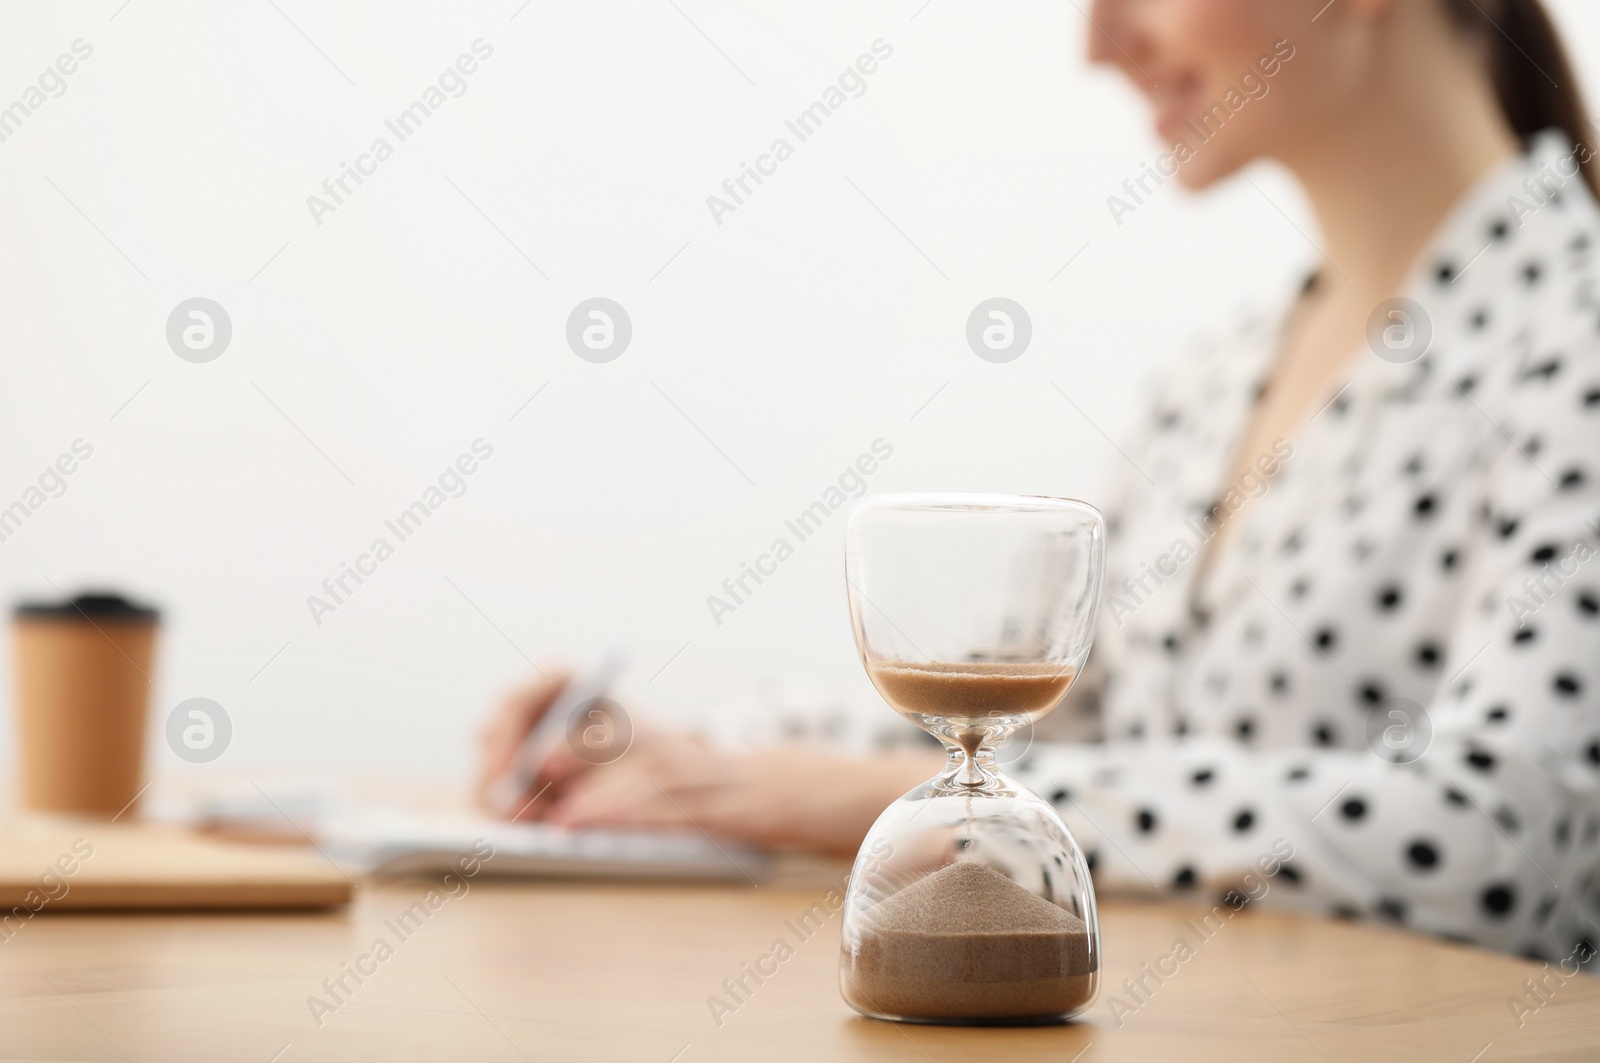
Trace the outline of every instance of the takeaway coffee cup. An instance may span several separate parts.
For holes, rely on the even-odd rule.
[[[13,610],[13,640],[22,806],[35,810],[109,818],[131,808],[143,785],[144,750],[158,612],[113,594],[93,593],[62,602],[24,602]]]

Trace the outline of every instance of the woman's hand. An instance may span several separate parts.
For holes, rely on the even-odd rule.
[[[847,756],[812,747],[788,746],[746,752],[717,749],[690,735],[635,724],[633,742],[626,753],[610,764],[590,764],[564,742],[551,751],[532,790],[523,798],[520,817],[575,827],[698,830],[717,838],[759,845],[798,847],[833,853],[853,852],[884,807],[941,768],[946,759],[940,752]],[[484,786],[508,767],[518,742],[552,704],[566,678],[537,684],[509,698],[484,732]]]
[[[509,695],[482,729],[480,736],[480,764],[479,797],[484,800],[492,784],[510,768],[522,739],[541,719],[571,678],[564,669],[553,669],[547,676]]]

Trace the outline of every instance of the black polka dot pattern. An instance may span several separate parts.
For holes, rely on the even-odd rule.
[[[1439,864],[1439,851],[1436,845],[1428,841],[1420,840],[1411,842],[1406,853],[1409,866],[1419,871],[1433,871]]]
[[[1484,890],[1481,901],[1484,911],[1490,918],[1501,919],[1508,917],[1515,905],[1515,897],[1514,886],[1503,883],[1493,885]]]
[[[1138,469],[1108,501],[1117,531],[1109,542],[1107,592],[1090,664],[1074,692],[1093,711],[1065,713],[1085,729],[1070,744],[1035,742],[1033,769],[1017,776],[1043,794],[1073,793],[1054,806],[1098,860],[1097,880],[1137,889],[1226,889],[1253,873],[1272,882],[1261,903],[1386,922],[1512,953],[1561,957],[1600,920],[1600,255],[1600,212],[1580,180],[1562,185],[1562,203],[1512,217],[1505,204],[1571,148],[1540,138],[1528,158],[1490,174],[1434,240],[1403,292],[1427,313],[1434,335],[1425,356],[1400,365],[1358,351],[1286,440],[1257,467],[1268,489],[1252,499],[1229,482],[1240,435],[1264,394],[1283,394],[1272,380],[1285,311],[1173,365],[1144,438],[1124,445]],[[1232,491],[1244,500],[1221,539],[1204,523]],[[1116,787],[1095,782],[1108,766],[1118,771]]]

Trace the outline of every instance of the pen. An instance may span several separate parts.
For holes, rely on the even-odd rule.
[[[487,793],[487,800],[491,807],[505,815],[519,810],[514,806],[533,786],[550,748],[567,735],[574,713],[588,702],[605,696],[625,668],[629,655],[614,649],[605,653],[596,665],[575,677],[563,688],[535,726],[523,737],[506,772],[492,784]]]

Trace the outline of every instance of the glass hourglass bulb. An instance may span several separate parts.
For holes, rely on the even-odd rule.
[[[975,1023],[1062,1021],[1088,1008],[1098,990],[1099,934],[1093,890],[1083,853],[1052,807],[999,770],[993,750],[1009,735],[1043,717],[1064,698],[1087,657],[1102,592],[1105,534],[1100,513],[1079,501],[1028,496],[892,495],[865,502],[853,512],[847,533],[847,587],[855,636],[867,673],[888,704],[947,746],[947,768],[885,809],[864,842],[851,877],[842,926],[841,993],[853,1008],[872,1017],[909,1021]]]

